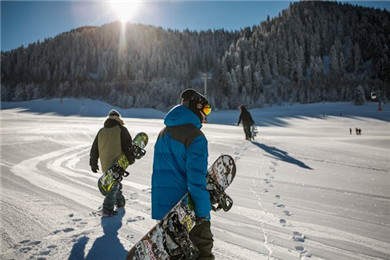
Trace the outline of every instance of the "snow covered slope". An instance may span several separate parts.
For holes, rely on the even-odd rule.
[[[390,259],[390,106],[384,105],[384,111],[378,112],[376,103],[357,107],[346,103],[299,105],[250,110],[260,130],[255,142],[245,141],[242,126],[236,126],[239,111],[214,111],[202,129],[209,141],[209,163],[224,152],[235,157],[238,170],[236,179],[227,191],[234,201],[232,211],[212,213],[212,230],[215,238],[214,253],[218,259]],[[90,146],[108,111],[112,107],[104,103],[88,100],[64,100],[61,105],[58,100],[42,100],[23,103],[2,103],[1,118],[1,248],[0,259],[121,259],[137,240],[156,223],[150,217],[150,186],[154,143],[163,123],[164,113],[154,110],[119,110],[125,118],[126,125],[133,137],[137,132],[144,131],[151,137],[145,157],[128,168],[130,176],[123,180],[123,190],[127,200],[125,211],[110,219],[102,219],[96,214],[103,200],[95,184],[100,174],[92,173],[88,165]],[[350,134],[356,127],[362,129],[362,135]]]

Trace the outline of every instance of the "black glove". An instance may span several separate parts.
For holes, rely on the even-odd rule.
[[[92,166],[91,164],[91,168],[92,172],[97,173],[97,172],[99,169],[98,165]]]
[[[199,225],[205,222],[206,220],[207,222],[207,217],[196,217],[196,225]]]

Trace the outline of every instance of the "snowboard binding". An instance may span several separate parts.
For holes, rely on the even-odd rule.
[[[207,190],[209,190],[210,194],[210,198],[212,206],[212,210],[217,211],[221,209],[222,209],[226,212],[230,210],[233,205],[233,201],[229,195],[227,195],[223,188],[213,179],[209,177],[208,181]]]
[[[129,174],[129,172],[125,171],[123,168],[118,165],[116,165],[112,167],[112,174],[114,179],[119,182],[123,180],[123,177],[127,177]]]
[[[179,260],[185,259],[188,260],[192,260],[197,258],[199,254],[198,250],[194,243],[190,240],[188,230],[179,222],[179,217],[177,212],[171,212],[162,224],[162,226],[166,228],[166,233],[167,235],[165,240],[164,247],[171,257],[170,259]]]
[[[146,154],[146,150],[136,145],[133,145],[133,153],[136,159],[140,159]]]

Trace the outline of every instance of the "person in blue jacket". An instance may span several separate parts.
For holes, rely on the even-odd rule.
[[[165,126],[159,134],[155,145],[153,166],[152,183],[152,219],[161,220],[186,193],[189,192],[195,204],[195,211],[197,219],[197,224],[190,232],[190,238],[199,249],[199,255],[197,259],[214,259],[214,255],[212,254],[213,238],[210,227],[210,214],[211,208],[210,195],[206,188],[207,183],[206,179],[208,160],[208,143],[206,138],[200,129],[204,118],[211,112],[211,108],[206,98],[195,90],[191,89],[186,89],[181,95],[182,103],[171,109],[167,114],[164,121]]]

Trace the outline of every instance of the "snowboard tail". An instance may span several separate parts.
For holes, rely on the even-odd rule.
[[[102,195],[106,196],[109,192],[114,184],[118,182],[122,181],[123,177],[127,177],[130,173],[125,170],[130,164],[123,152],[115,161],[111,167],[105,172],[101,176],[98,181],[98,187]],[[146,153],[144,149],[148,142],[148,137],[146,133],[141,132],[136,135],[133,140],[132,145],[133,150],[135,158],[138,159],[142,158]]]
[[[258,132],[257,127],[256,125],[252,125],[250,128],[251,136],[251,140],[254,141],[256,136],[257,136]]]
[[[131,249],[128,254],[127,260],[157,259],[161,260],[170,259],[196,259],[198,255],[198,250],[194,243],[189,239],[189,234],[197,222],[194,203],[188,191],[182,198],[166,215],[161,221],[157,224],[139,241]],[[208,168],[207,179],[207,188],[210,193],[210,199],[214,210],[222,209],[226,212],[232,207],[233,203],[232,199],[225,193],[225,189],[232,183],[236,173],[236,166],[232,157],[228,155],[222,155]]]

